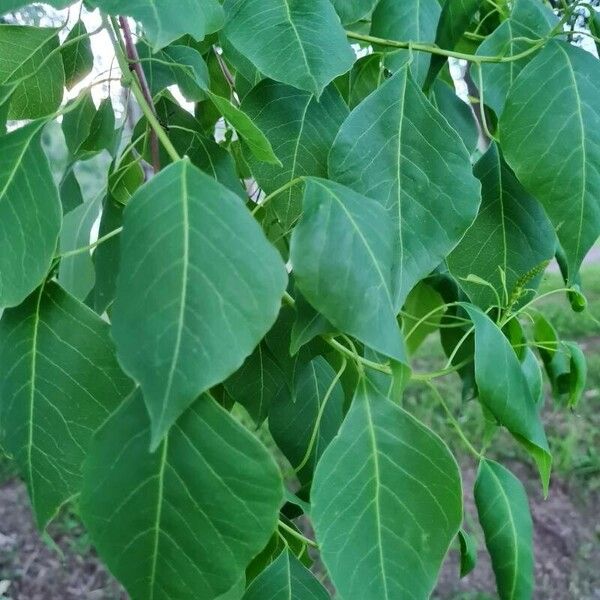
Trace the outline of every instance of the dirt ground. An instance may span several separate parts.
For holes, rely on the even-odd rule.
[[[38,535],[32,522],[25,490],[19,482],[12,480],[0,487],[0,600],[126,600],[126,596],[101,566],[89,547],[84,533],[74,519],[66,515],[57,520],[58,524],[50,531],[58,547],[54,549]],[[523,481],[530,495],[535,529],[536,571],[536,600],[600,600],[600,521],[598,517],[600,491],[581,492],[585,485],[570,486],[557,480],[553,482],[548,500],[543,501],[535,474],[525,465],[516,462],[508,465]],[[444,567],[435,598],[442,600],[484,600],[496,598],[492,572],[480,532],[475,528],[476,518],[471,493],[474,475],[473,468],[467,465],[463,470],[466,494],[467,522],[479,540],[478,563],[474,572],[462,580],[458,578],[458,551],[453,549]]]

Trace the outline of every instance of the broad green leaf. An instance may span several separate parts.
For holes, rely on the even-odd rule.
[[[123,375],[116,361],[107,323],[51,281],[37,290],[21,306],[6,311],[0,323],[0,417],[2,428],[3,445],[15,459],[26,482],[38,527],[43,530],[63,503],[80,491],[81,467],[93,433],[132,389],[132,383]]]
[[[477,218],[447,260],[448,267],[473,302],[485,310],[491,306],[507,306],[516,303],[537,287],[545,268],[554,255],[556,244],[553,228],[539,202],[525,191],[505,162],[497,146],[493,144],[475,166],[474,173],[482,183],[482,203]],[[490,287],[466,280],[469,275],[474,275],[486,281]]]
[[[371,25],[371,34],[377,37],[401,41],[407,41],[423,43],[431,43],[435,41],[437,28],[440,17],[441,10],[438,0],[405,0],[401,2],[394,0],[380,0],[373,13]],[[419,85],[423,84],[430,65],[431,55],[425,52],[417,52],[412,54],[410,70]],[[410,54],[408,50],[395,50],[385,56],[384,62],[386,66],[393,71],[403,67]]]
[[[276,526],[283,490],[281,476],[267,449],[208,395],[204,395],[180,417],[156,452],[148,453],[151,436],[149,423],[141,393],[135,392],[110,418],[94,437],[84,469],[84,479],[80,505],[82,518],[99,553],[111,571],[123,584],[133,600],[216,599],[237,584],[250,560],[263,548]]]
[[[403,330],[409,354],[414,354],[429,335],[437,331],[444,312],[441,308],[445,302],[436,290],[425,282],[421,281],[411,290],[404,304],[402,315]]]
[[[541,367],[535,354],[531,348],[527,347],[524,352],[524,356],[521,360],[521,367],[528,384],[531,394],[536,406],[540,407],[543,402],[543,396],[544,392],[543,383],[544,385]]]
[[[534,567],[533,544],[533,527],[526,493],[520,481],[509,471],[497,462],[487,459],[480,462],[474,493],[479,519],[485,535],[486,545],[491,557],[499,596],[501,600],[531,600],[533,593],[533,573]]]
[[[34,119],[51,114],[59,108],[63,97],[65,81],[65,75],[59,48],[57,29],[25,26],[0,24],[0,83],[2,95],[0,105],[6,98],[10,98],[9,119]]]
[[[262,424],[269,414],[271,404],[286,385],[286,376],[266,345],[261,343],[246,360],[240,369],[233,374],[224,384],[227,391],[234,400],[246,408],[248,412],[258,426]]]
[[[458,97],[454,89],[447,83],[438,78],[433,84],[430,97],[433,104],[460,136],[468,151],[472,153],[476,150],[479,138],[479,132],[476,120],[472,109],[468,104]]]
[[[600,108],[595,100],[600,92],[600,62],[588,52],[565,43],[552,42],[524,68],[512,86],[499,126],[500,140],[506,159],[525,188],[541,202],[554,225],[560,242],[565,252],[569,282],[573,281],[585,256],[600,234],[600,204],[598,200],[600,173],[596,167],[600,160],[600,129],[596,126],[600,118]]]
[[[287,278],[284,265],[238,197],[184,159],[170,165],[138,190],[128,204],[124,213],[124,230],[121,236],[121,264],[113,313],[113,333],[122,367],[141,385],[152,422],[152,449],[156,448],[172,424],[199,394],[222,381],[239,368],[274,322],[279,309]]]
[[[377,4],[378,0],[332,0],[332,3],[343,25],[356,23],[356,22],[369,15]]]
[[[309,177],[305,184],[302,218],[293,231],[290,253],[296,284],[305,298],[339,330],[348,333],[379,352],[400,361],[405,361],[403,344],[392,296],[392,270],[394,255],[394,225],[386,211],[379,203],[331,181]]]
[[[60,253],[64,254],[88,246],[91,242],[91,231],[94,224],[99,217],[102,203],[103,193],[99,193],[94,199],[90,200],[79,206],[64,217],[60,237]],[[89,251],[62,258],[59,266],[58,281],[63,288],[79,300],[84,301],[93,288],[95,281],[95,273],[91,255]]]
[[[271,144],[263,132],[244,111],[237,107],[226,98],[218,96],[211,92],[207,92],[212,102],[223,116],[234,128],[257,160],[280,166],[281,163],[273,151]]]
[[[61,226],[61,205],[47,159],[41,145],[42,129],[46,122],[41,120],[29,124],[0,138],[0,236],[0,309],[18,305],[38,286],[48,273],[56,248]]]
[[[224,20],[223,10],[218,0],[178,0],[175,8],[171,0],[87,0],[88,4],[92,7],[111,14],[127,15],[141,22],[144,28],[145,37],[149,40],[154,50],[159,50],[185,34],[189,34],[196,40],[203,40],[205,36],[218,30],[222,27]]]
[[[253,581],[246,591],[243,600],[329,600],[329,595],[325,589],[314,576],[311,572],[307,570],[289,550],[285,550],[270,566]]]
[[[391,216],[385,218],[395,224],[395,244],[392,294],[394,309],[398,312],[411,288],[443,261],[449,252],[458,242],[475,217],[480,201],[480,184],[473,176],[469,155],[459,137],[446,120],[430,103],[409,75],[408,67],[404,67],[351,112],[336,138],[329,159],[330,177],[364,195],[378,200]]]
[[[292,0],[225,0],[224,7],[227,17],[224,34],[232,45],[256,66],[259,71],[270,78],[320,96],[323,90],[334,78],[350,69],[355,60],[355,56],[333,7],[329,0],[314,0],[309,4]]]
[[[348,110],[334,85],[327,86],[318,101],[311,93],[269,80],[263,80],[245,98],[241,107],[265,134],[271,145],[275,154],[281,162],[281,167],[259,161],[249,153],[244,154],[254,177],[266,194],[272,193],[296,177],[309,175],[323,177],[327,176],[327,158],[337,132],[348,114]],[[302,193],[301,186],[293,186],[273,199],[271,206],[285,229],[289,228],[301,214]]]
[[[458,536],[460,548],[460,578],[464,577],[474,570],[477,560],[477,546],[474,537],[468,534],[465,530],[462,529],[458,531]]]
[[[519,38],[537,39],[546,36],[557,23],[558,19],[550,8],[537,0],[516,0],[510,18],[505,21],[489,36],[482,43],[477,50],[477,55],[490,56],[513,56],[526,51],[531,47],[531,43]],[[502,114],[508,93],[516,78],[525,66],[530,62],[534,55],[533,54],[518,60],[505,63],[485,63],[481,65],[482,72],[483,96],[485,104],[493,109],[498,116]]]
[[[66,172],[60,183],[59,192],[63,213],[65,215],[79,206],[83,203],[83,197],[80,185],[78,181],[72,165]]]
[[[269,428],[274,440],[295,470],[302,466],[298,473],[300,480],[304,482],[309,481],[320,458],[328,445],[337,433],[342,423],[345,398],[341,384],[335,380],[337,374],[322,356],[318,356],[300,368],[295,376],[292,391],[284,390],[272,403],[269,415]]]
[[[65,84],[68,89],[72,88],[83,79],[92,71],[94,60],[94,56],[92,51],[90,38],[86,37],[88,32],[83,22],[80,19],[72,28],[65,40],[61,48],[61,52],[65,76]]]
[[[447,447],[440,438],[401,408],[376,392],[366,381],[361,380],[351,407],[338,435],[329,446],[318,464],[311,493],[312,507],[311,514],[323,560],[339,595],[346,600],[394,600],[407,597],[422,599],[428,598],[434,587],[443,560],[451,543],[458,532],[462,518],[462,494],[460,476],[457,464]]]
[[[67,106],[67,111],[64,115],[62,121],[62,129],[67,147],[72,157],[77,156],[81,146],[85,141],[90,133],[91,125],[96,113],[96,107],[93,100],[91,90],[86,89],[75,99],[70,102]]]
[[[537,407],[518,359],[512,347],[501,331],[488,316],[473,306],[464,304],[464,308],[468,313],[473,323],[475,331],[475,374],[480,402],[490,411],[500,424],[506,427],[511,433],[527,449],[537,464],[545,495],[548,489],[552,459],[543,426],[538,413]]]
[[[207,65],[199,52],[191,47],[179,45],[171,45],[155,53],[145,41],[140,41],[137,45],[138,51],[143,69],[153,97],[170,85],[177,84],[184,97],[189,101],[195,102],[206,98],[205,92],[209,86],[209,75]]]
[[[477,11],[478,11],[483,0],[445,0],[442,9],[437,28],[435,39],[435,43],[438,47],[449,50],[453,50],[467,30]],[[431,61],[425,82],[425,88],[429,89],[432,85],[438,74],[446,62],[447,58],[439,55],[433,55]]]

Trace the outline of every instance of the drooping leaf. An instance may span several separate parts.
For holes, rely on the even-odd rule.
[[[0,138],[0,236],[0,309],[18,305],[38,286],[47,274],[56,249],[61,223],[61,205],[47,159],[41,146],[42,129],[46,122],[40,119]]]
[[[9,119],[33,119],[46,116],[55,112],[59,107],[62,101],[65,82],[65,74],[59,48],[57,30],[53,28],[42,28],[26,26],[0,24],[0,105],[10,97]]]
[[[243,600],[329,600],[329,595],[325,589],[314,576],[311,572],[307,570],[289,550],[284,550],[274,562],[253,581],[246,591]]]
[[[297,289],[295,292],[295,306],[296,318],[293,324],[290,337],[290,347],[289,351],[292,356],[297,354],[301,347],[313,340],[316,337],[320,335],[334,332],[335,328],[327,320],[324,316],[316,311]]]
[[[345,121],[334,143],[329,160],[330,177],[364,195],[376,199],[391,214],[387,219],[395,223],[395,250],[393,280],[393,305],[398,311],[412,287],[438,265],[458,242],[475,217],[480,201],[480,185],[473,175],[468,153],[459,137],[446,120],[430,103],[409,75],[408,67],[404,67],[359,105]]]
[[[458,533],[458,536],[460,548],[460,578],[464,577],[474,570],[477,560],[477,548],[475,540],[472,536],[468,534],[465,530],[461,529]]]
[[[484,309],[497,305],[499,299],[502,307],[516,303],[536,288],[547,264],[554,256],[556,244],[553,228],[539,202],[525,191],[505,162],[497,146],[493,144],[476,165],[474,171],[482,185],[482,203],[477,218],[447,260],[448,267],[473,302]],[[487,282],[490,286],[483,285],[467,280],[471,274]]]
[[[243,99],[242,108],[263,132],[269,141],[277,158],[281,161],[281,166],[271,165],[258,160],[249,153],[244,154],[254,177],[266,194],[272,193],[296,177],[309,175],[327,177],[327,158],[337,132],[348,114],[348,110],[334,85],[328,86],[318,100],[310,93],[274,81],[263,80]],[[301,211],[302,190],[300,186],[294,186],[272,200],[271,206],[285,228],[290,227],[297,219]]]
[[[273,438],[294,469],[302,467],[297,473],[302,482],[310,481],[315,467],[327,446],[338,432],[342,422],[345,397],[340,383],[335,381],[336,373],[323,356],[318,356],[300,368],[294,379],[292,392],[285,390],[273,400],[269,414],[269,428]],[[307,458],[309,447],[311,451]]]
[[[500,122],[500,142],[508,162],[525,188],[541,202],[554,225],[565,253],[569,282],[573,281],[585,256],[600,234],[600,207],[597,190],[600,185],[600,173],[596,167],[600,159],[600,129],[596,126],[600,119],[600,109],[595,101],[600,91],[600,62],[588,52],[565,43],[552,42],[523,69],[512,86]]]
[[[203,40],[205,36],[218,30],[222,27],[224,20],[223,10],[218,0],[179,0],[175,8],[171,0],[86,0],[89,5],[104,12],[116,15],[127,15],[141,22],[144,27],[144,34],[155,50],[160,50],[185,34],[189,34],[196,40]]]
[[[287,279],[284,265],[238,197],[184,159],[169,166],[138,190],[125,209],[123,233],[121,237],[121,265],[113,314],[113,335],[117,345],[119,359],[124,368],[142,387],[152,422],[152,447],[156,448],[171,425],[198,395],[235,372],[275,321]],[[145,290],[141,304],[139,290]]]
[[[63,213],[65,215],[79,206],[83,203],[83,197],[80,184],[77,179],[74,169],[72,167],[68,169],[60,183],[59,192]]]
[[[386,211],[379,203],[331,181],[309,177],[305,184],[302,218],[293,231],[291,245],[291,258],[296,284],[306,299],[338,329],[353,335],[372,348],[399,361],[405,361],[403,343],[393,304],[392,291],[392,272],[394,244],[394,226]]]
[[[378,0],[332,0],[332,3],[343,25],[355,23],[370,14],[376,5]]]
[[[473,323],[475,331],[475,376],[478,388],[480,402],[491,412],[501,425],[505,426],[532,456],[539,470],[544,492],[547,493],[552,459],[543,427],[537,409],[536,402],[532,396],[518,359],[510,344],[501,331],[488,316],[473,306],[464,304],[464,308],[468,313]]]
[[[0,416],[3,445],[14,457],[26,482],[38,527],[43,530],[63,503],[79,491],[81,482],[81,466],[94,432],[132,389],[132,383],[123,375],[116,361],[107,323],[51,281],[38,289],[20,306],[5,312],[0,323]]]
[[[435,41],[437,28],[441,13],[441,9],[438,0],[405,0],[401,2],[394,0],[380,0],[373,13],[371,25],[371,34],[377,37],[408,42],[431,43]],[[431,54],[424,52],[417,52],[413,54],[410,69],[417,83],[422,86],[429,68],[431,59]],[[410,55],[408,50],[395,50],[386,47],[385,50],[392,50],[385,58],[385,65],[393,71],[403,67],[407,59]]]
[[[88,32],[83,21],[79,20],[72,28],[65,40],[61,48],[61,52],[65,75],[65,82],[67,89],[71,89],[92,71],[94,60],[94,56],[92,51],[90,38],[87,36]]]
[[[533,569],[534,565],[533,546],[533,527],[526,493],[520,481],[509,471],[497,462],[486,459],[480,462],[474,493],[479,519],[485,535],[486,545],[491,557],[499,596],[501,600],[527,600],[533,597]]]
[[[266,345],[261,343],[246,360],[240,369],[225,381],[224,385],[228,392],[235,401],[244,406],[258,426],[262,424],[269,414],[271,404],[285,386],[286,382],[285,374]]]
[[[403,318],[403,331],[406,341],[407,350],[413,355],[428,336],[437,330],[441,321],[443,314],[442,308],[444,301],[440,294],[426,282],[420,282],[409,294],[404,305],[402,314]]]
[[[338,17],[329,0],[313,0],[310,4],[289,0],[225,0],[224,7],[227,17],[224,34],[234,47],[254,64],[259,71],[271,79],[320,95],[327,84],[352,67],[355,57]]]
[[[359,385],[350,410],[338,435],[329,446],[318,464],[312,489],[312,518],[323,560],[339,595],[346,600],[393,600],[406,597],[427,598],[433,589],[443,560],[450,544],[458,532],[462,517],[462,492],[458,466],[442,440],[401,408],[376,392],[364,379]]]
[[[543,401],[544,388],[543,387],[543,377],[541,367],[535,354],[531,348],[527,347],[524,352],[524,356],[521,360],[521,367],[528,384],[531,394],[531,396],[538,407],[542,405]]]
[[[188,598],[216,599],[237,584],[251,558],[261,550],[274,530],[283,493],[281,475],[265,447],[236,421],[209,396],[203,395],[177,422],[155,453],[149,453],[150,427],[141,393],[137,391],[118,409],[95,435],[84,469],[84,479],[80,504],[82,518],[101,557],[125,586],[133,600]]]

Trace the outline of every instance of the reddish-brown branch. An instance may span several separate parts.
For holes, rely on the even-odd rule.
[[[156,116],[156,111],[150,89],[140,61],[138,52],[133,41],[133,36],[128,22],[126,17],[121,16],[119,19],[119,24],[124,36],[125,43],[125,47],[130,69],[134,72],[138,80],[140,87],[145,99]],[[158,138],[155,131],[150,129],[150,144],[152,160],[152,164],[155,174],[160,170],[160,155]]]

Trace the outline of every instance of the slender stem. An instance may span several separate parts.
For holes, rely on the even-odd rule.
[[[255,207],[252,212],[252,215],[254,215],[260,210],[269,202],[274,198],[283,192],[292,187],[303,180],[303,177],[298,177],[289,181],[278,189],[273,192],[265,197],[262,202]]]
[[[130,76],[129,82],[134,95],[150,126],[157,136],[172,160],[176,161],[181,159],[181,158],[155,115],[152,107],[148,103],[141,89],[137,78]],[[112,28],[107,18],[103,14],[103,20],[107,31],[111,39],[120,68],[124,78],[129,74],[129,63],[122,46],[121,42],[117,36],[118,26],[116,19],[112,18]]]
[[[318,548],[318,544],[314,541],[306,537],[297,531],[293,528],[289,526],[283,521],[279,520],[278,525],[279,527],[297,539],[301,541],[305,544],[310,546],[314,548]]]
[[[332,337],[330,336],[322,336],[325,341],[332,347],[342,354],[352,359],[356,362],[377,371],[390,375],[392,374],[391,368],[387,365],[375,362],[365,358],[352,351]]]
[[[108,240],[114,237],[122,232],[123,226],[116,229],[99,238],[93,243],[84,247],[82,247],[57,255],[56,258],[61,259],[68,257],[74,256],[83,253],[88,252]]]
[[[135,72],[141,90],[148,105],[151,109],[156,117],[156,110],[154,105],[152,95],[144,71],[140,62],[140,58],[136,47],[133,41],[132,33],[126,16],[120,16],[119,21],[120,27],[123,33],[128,61],[129,69]],[[156,174],[160,170],[160,154],[157,134],[153,129],[150,133],[150,144],[153,169]]]
[[[473,361],[473,357],[468,357],[455,365],[448,367],[442,369],[437,371],[420,373],[416,372],[411,375],[412,380],[428,382],[433,379],[445,376],[456,372]]]

